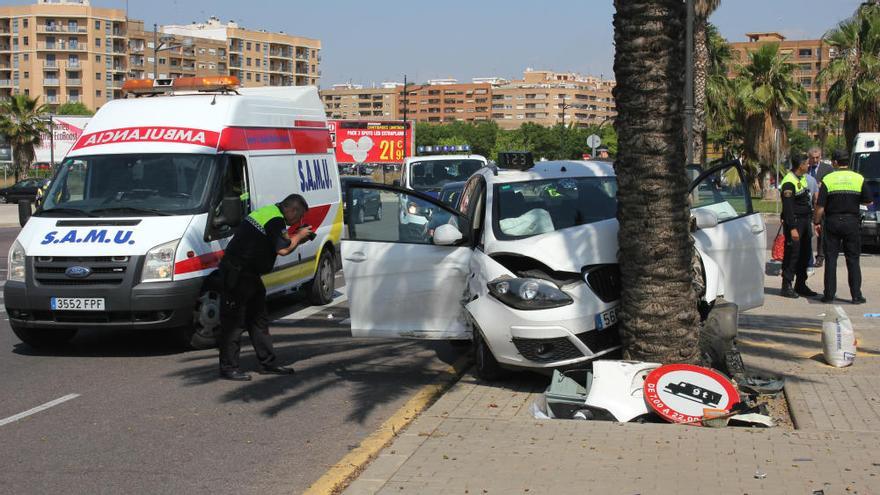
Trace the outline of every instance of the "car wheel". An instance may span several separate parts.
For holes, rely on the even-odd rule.
[[[381,221],[382,219],[382,206],[380,205],[377,210],[375,217],[376,221]]]
[[[77,333],[77,329],[71,329],[67,328],[59,329],[38,329],[26,328],[14,323],[10,323],[14,334],[24,343],[36,349],[60,347],[69,342]]]
[[[212,287],[204,289],[198,297],[193,315],[193,324],[180,330],[180,339],[183,346],[188,349],[207,349],[216,347],[220,328],[220,292]]]
[[[473,326],[473,349],[476,372],[479,378],[488,381],[497,381],[507,376],[509,372],[500,366],[489,347],[486,343],[481,331],[474,323]]]
[[[326,305],[332,301],[335,288],[335,274],[333,268],[333,257],[331,253],[324,249],[321,254],[316,272],[313,280],[308,287],[308,297],[310,302],[314,305]]]
[[[359,208],[356,212],[355,219],[355,223],[358,224],[363,224],[365,221],[365,213],[363,208]]]

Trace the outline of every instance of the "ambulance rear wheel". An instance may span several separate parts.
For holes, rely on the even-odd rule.
[[[70,329],[66,328],[60,329],[38,329],[26,328],[11,322],[11,327],[14,333],[22,342],[36,349],[59,347],[67,343],[76,335],[78,329]]]
[[[309,284],[308,291],[308,297],[311,304],[316,305],[326,305],[332,301],[335,288],[335,275],[333,267],[333,256],[327,249],[323,249],[321,254],[313,281]]]

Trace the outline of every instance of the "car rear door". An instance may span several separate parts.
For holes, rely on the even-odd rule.
[[[424,339],[463,339],[469,337],[469,328],[462,318],[461,305],[465,290],[472,249],[466,237],[454,245],[436,245],[426,230],[419,239],[408,234],[406,241],[400,239],[400,217],[397,208],[418,208],[420,214],[450,214],[449,223],[467,233],[467,219],[429,196],[397,187],[365,183],[351,183],[347,201],[351,202],[355,196],[372,194],[378,197],[385,212],[381,220],[356,225],[347,219],[349,234],[341,243],[342,261],[350,310],[352,335],[356,337],[404,337]],[[352,215],[354,205],[348,204],[347,211]],[[359,189],[365,194],[355,194]]]
[[[721,285],[726,300],[736,303],[741,311],[762,306],[764,298],[764,268],[766,244],[765,227],[762,217],[752,207],[750,191],[739,161],[721,164],[701,173],[691,185],[690,195],[692,212],[709,212],[718,224],[696,230],[693,235],[695,242],[701,251],[718,264],[722,276]]]

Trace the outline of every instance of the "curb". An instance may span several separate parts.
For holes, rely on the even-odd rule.
[[[379,452],[391,443],[403,429],[411,423],[447,390],[460,379],[470,366],[469,354],[460,358],[443,372],[436,382],[423,387],[374,432],[366,438],[354,449],[337,462],[305,491],[302,495],[327,495],[339,493],[366,468],[369,463],[378,456]]]

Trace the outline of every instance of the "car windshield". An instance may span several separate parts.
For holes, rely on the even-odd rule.
[[[209,184],[217,162],[216,155],[184,154],[126,154],[122,155],[100,155],[69,158],[63,162],[45,197],[42,207],[37,215],[132,216],[190,214],[206,211],[208,200]]]
[[[439,192],[444,184],[463,181],[485,165],[481,160],[473,159],[461,159],[459,160],[427,160],[410,163],[410,184],[414,190],[422,192]]]
[[[500,184],[495,186],[495,200],[494,228],[498,239],[519,239],[613,218],[616,216],[617,204],[616,196],[617,186],[615,177],[584,177],[580,178],[565,178]]]
[[[854,156],[854,163],[853,170],[859,173],[867,179],[880,179],[880,152],[868,152],[866,153],[856,153]]]

